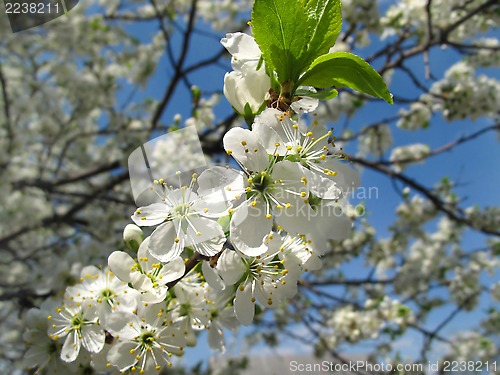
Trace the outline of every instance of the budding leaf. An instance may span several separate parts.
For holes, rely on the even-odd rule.
[[[305,0],[305,6],[310,27],[310,38],[307,50],[310,62],[319,56],[328,53],[329,49],[334,45],[342,27],[342,20],[340,0]]]
[[[304,57],[309,39],[308,28],[308,19],[302,1],[292,0],[256,0],[253,8],[252,15],[253,35],[262,52],[266,65],[270,66],[278,74],[278,78],[281,84],[285,82],[295,82],[299,76],[308,66],[304,66]]]
[[[336,52],[319,56],[311,65],[309,69],[300,79],[299,84],[306,86],[312,86],[320,88],[325,88],[333,86],[337,88],[344,87],[348,87],[363,93],[368,94],[383,99],[390,104],[393,104],[393,99],[383,79],[368,63],[358,56],[347,52]]]

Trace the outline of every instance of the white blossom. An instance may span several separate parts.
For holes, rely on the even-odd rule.
[[[250,70],[245,74],[235,71],[227,73],[224,78],[224,94],[226,98],[237,112],[241,114],[251,113],[258,113],[263,104],[266,99],[270,84],[270,79],[262,68],[258,70]]]
[[[97,310],[100,324],[103,324],[108,316],[114,311],[132,311],[136,309],[139,295],[137,291],[131,288],[124,282],[120,280],[112,274],[108,267],[104,270],[100,270],[94,266],[85,266],[81,272],[81,283],[71,287],[67,288],[65,297],[75,303],[86,303],[94,304]]]
[[[137,370],[141,373],[148,373],[152,371],[159,371],[165,367],[172,367],[171,355],[182,355],[185,342],[183,334],[172,324],[169,313],[160,304],[154,305],[147,304],[138,309],[137,314],[121,312],[113,314],[108,320],[106,328],[119,340],[110,350],[108,354],[108,361],[123,372],[129,370],[133,371]]]
[[[62,343],[49,337],[48,330],[50,320],[46,319],[49,313],[47,310],[53,310],[56,304],[55,302],[49,299],[43,303],[40,309],[34,308],[29,310],[26,315],[26,324],[27,328],[23,336],[25,341],[29,347],[24,355],[23,362],[23,366],[27,368],[37,368],[38,372],[45,370],[52,374],[66,374],[72,370],[72,364],[62,361],[60,355],[61,355]]]
[[[429,127],[429,122],[432,114],[431,110],[424,104],[420,102],[416,102],[411,104],[409,110],[403,109],[399,112],[400,120],[398,120],[397,125],[398,127],[409,130],[415,130]]]
[[[258,65],[261,58],[261,52],[255,40],[249,35],[242,33],[235,33],[233,34],[227,34],[226,37],[221,39],[221,44],[229,51],[232,56],[231,64],[234,70],[224,76],[224,94],[226,98],[237,112],[241,114],[247,114],[258,113],[267,97],[271,85],[269,76],[266,74],[265,64]]]
[[[396,171],[400,172],[405,169],[408,164],[421,162],[430,152],[429,146],[425,144],[420,144],[418,143],[405,146],[397,147],[392,150],[389,160],[394,163],[393,166]]]
[[[179,256],[186,246],[191,246],[199,253],[206,256],[213,256],[221,250],[225,240],[225,236],[221,227],[215,220],[211,219],[227,212],[228,204],[218,193],[211,190],[207,191],[199,189],[197,193],[192,190],[192,184],[188,187],[183,187],[169,191],[165,182],[161,180],[156,184],[163,190],[161,196],[162,203],[154,203],[148,206],[138,208],[132,217],[135,223],[142,226],[154,226],[159,225],[153,232],[148,244],[151,254],[160,261],[167,262]],[[199,178],[203,181],[203,173]]]
[[[156,303],[164,300],[168,291],[168,283],[178,279],[184,275],[185,269],[184,261],[180,257],[176,257],[166,264],[159,263],[149,252],[149,246],[150,237],[147,237],[140,247],[137,256],[137,260],[132,259],[127,253],[119,251],[114,252],[109,256],[108,263],[111,270],[120,280],[126,283],[130,283],[135,289],[141,293],[141,300]]]
[[[236,288],[236,294],[234,298],[234,314],[241,324],[248,325],[254,320],[254,305],[257,301],[262,307],[275,307],[287,298],[293,297],[297,291],[297,282],[302,273],[320,268],[321,263],[311,246],[302,238],[293,238],[287,235],[283,237],[277,233],[271,233],[266,241],[267,249],[264,254],[254,257],[246,256],[230,250],[225,250],[222,254],[214,271],[215,275],[208,281],[212,284],[217,283],[214,290],[220,290],[220,286],[216,280],[221,278],[225,291],[234,289],[228,287]]]
[[[98,323],[98,318],[96,306],[92,303],[69,303],[67,304],[63,303],[60,307],[56,307],[52,313],[54,315],[48,315],[49,325],[49,337],[56,341],[65,338],[61,351],[61,360],[68,362],[72,362],[76,360],[82,346],[89,352],[97,353],[104,347],[105,335],[103,328]]]
[[[369,153],[375,156],[383,156],[386,151],[393,145],[393,140],[391,130],[388,124],[381,124],[377,126],[370,128],[364,133],[359,137],[360,146],[360,152],[363,156]]]

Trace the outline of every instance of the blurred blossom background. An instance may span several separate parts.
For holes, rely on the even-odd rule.
[[[321,269],[306,274],[293,301],[259,314],[252,325],[227,334],[225,353],[211,351],[204,331],[166,373],[262,373],[257,364],[282,357],[284,365],[274,371],[288,374],[290,357],[313,363],[317,358],[344,360],[363,358],[376,363],[424,363],[448,360],[489,362],[498,359],[500,324],[500,197],[498,193],[500,158],[500,4],[493,0],[343,0],[342,9],[344,25],[334,51],[350,51],[366,59],[382,75],[394,97],[394,105],[343,89],[337,98],[319,104],[316,120],[332,129],[338,147],[342,147],[361,176],[361,187],[351,192],[353,231],[348,239],[330,242]],[[83,266],[105,266],[112,251],[125,249],[122,232],[136,209],[128,172],[128,156],[142,145],[173,130],[195,126],[205,158],[189,152],[155,156],[155,162],[236,166],[222,147],[222,137],[232,127],[246,127],[244,119],[235,114],[223,93],[224,73],[231,71],[230,56],[219,41],[229,32],[248,32],[252,0],[82,0],[70,13],[38,27],[13,34],[4,10],[0,15],[0,370],[1,374],[30,374],[22,362],[27,311],[48,297],[58,295],[79,280]],[[312,121],[307,113],[301,120]]]

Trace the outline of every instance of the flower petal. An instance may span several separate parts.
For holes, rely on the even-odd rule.
[[[43,368],[47,365],[51,358],[51,357],[47,355],[47,351],[40,348],[39,345],[35,346],[37,344],[31,346],[25,354],[24,354],[22,363],[24,367],[29,368],[35,368],[33,367]],[[49,345],[53,345],[52,343]]]
[[[259,139],[263,145],[267,145],[266,148],[269,153],[274,154],[275,144],[277,142],[281,144],[278,150],[280,154],[284,154],[286,150],[286,143],[289,143],[291,140],[283,128],[286,127],[292,130],[292,119],[279,110],[272,108],[266,108],[260,115],[255,118],[255,122],[252,129],[252,132],[256,132]],[[264,137],[271,136],[273,137],[272,141],[267,141]]]
[[[275,217],[277,223],[287,232],[291,235],[304,234],[310,231],[312,225],[310,221],[316,214],[312,207],[301,198],[285,192],[280,199],[290,204],[289,207],[286,207],[276,212]]]
[[[221,39],[221,43],[234,58],[238,60],[257,60],[261,57],[261,52],[259,47],[255,41],[254,38],[247,34],[239,32],[235,33],[230,33],[226,34],[226,37]]]
[[[223,352],[225,349],[225,343],[223,331],[216,324],[212,324],[211,328],[208,332],[208,341],[211,349],[214,350]]]
[[[124,312],[115,312],[108,317],[106,324],[106,330],[110,332],[114,336],[119,336],[125,340],[133,340],[137,336],[139,332],[137,327],[140,327],[140,323],[137,316],[135,314]]]
[[[218,202],[230,202],[238,199],[243,193],[245,188],[244,175],[243,173],[234,169],[216,166],[203,171],[198,178],[198,193],[204,203],[205,202],[211,204],[213,201]],[[211,206],[207,206],[209,210],[211,214]]]
[[[66,362],[71,362],[75,361],[78,356],[80,350],[81,344],[80,340],[77,333],[73,329],[67,336],[62,348],[61,353],[61,359]]]
[[[327,249],[327,242],[329,239],[342,240],[348,237],[351,232],[352,226],[352,221],[347,216],[343,215],[339,209],[340,205],[331,202],[329,203],[322,203],[318,209],[318,213],[315,217],[311,218],[311,226],[312,230],[307,233],[307,238],[310,238],[313,244],[313,248],[318,251],[319,254],[324,254]]]
[[[230,223],[231,241],[237,250],[248,256],[257,256],[262,254],[268,249],[264,242],[266,237],[272,231],[273,220],[266,218],[266,204],[258,199],[255,207],[247,203],[240,205],[233,215]]]
[[[257,113],[262,106],[267,97],[270,86],[270,80],[264,69],[254,70],[256,69],[247,67],[242,71],[246,72],[232,71],[225,74],[223,91],[226,98],[238,113],[245,114],[245,108],[248,104],[252,113]],[[254,65],[249,63],[247,64]]]
[[[348,195],[350,193],[360,185],[360,180],[359,173],[345,164],[333,159],[327,159],[325,162],[320,164],[320,168],[328,169],[333,172],[336,172],[336,176],[328,177],[335,181],[344,193],[344,195]]]
[[[233,285],[239,281],[242,277],[246,270],[246,268],[242,260],[242,257],[235,251],[229,250],[225,250],[220,257],[218,261],[217,267],[216,267],[222,277],[225,285],[229,286]]]
[[[291,104],[291,109],[292,107],[293,111],[299,114],[311,112],[315,110],[318,106],[319,104],[319,100],[315,98],[313,98],[306,96],[302,96],[301,99]]]
[[[285,155],[287,151],[286,147],[287,139],[281,125],[276,116],[282,116],[281,112],[272,108],[268,108],[260,115],[256,119],[254,125],[253,123],[252,131],[266,149],[267,153],[273,155],[277,154],[281,155]]]
[[[154,270],[154,264],[158,262],[151,255],[150,247],[151,235],[143,241],[139,247],[137,254],[138,262],[142,269],[143,273],[147,273]],[[166,224],[166,223],[161,225],[157,229]]]
[[[153,204],[137,209],[131,217],[135,224],[139,226],[154,226],[159,224],[163,222],[168,217],[169,213],[169,208],[166,204],[162,203],[153,203]]]
[[[157,227],[150,237],[149,246],[149,251],[154,257],[163,262],[168,262],[179,256],[183,251],[185,244],[184,236],[180,234],[178,235],[178,229],[171,220]]]
[[[228,209],[232,206],[231,202],[232,198],[225,194],[226,191],[223,189],[221,190],[215,191],[211,194],[210,194],[203,198],[205,199],[199,198],[191,202],[191,211],[204,217],[217,218],[228,215]],[[242,193],[238,196],[241,197]]]
[[[152,290],[153,286],[151,279],[144,274],[143,274],[139,272],[135,272],[131,274],[131,281],[132,287],[141,292],[147,292]]]
[[[88,351],[93,353],[97,353],[101,351],[104,345],[105,341],[105,334],[103,328],[98,325],[86,325],[81,329],[82,341],[82,346]]]
[[[283,160],[275,164],[272,175],[273,179],[283,181],[282,186],[288,190],[292,190],[296,192],[307,192],[307,188],[303,183],[301,179],[305,176],[301,168],[299,163],[292,162],[287,160]]]
[[[131,342],[119,342],[111,348],[109,352],[107,357],[108,361],[117,367],[119,371],[124,372],[133,366],[137,361],[137,360],[134,354],[132,354],[137,345]]]
[[[225,286],[220,276],[217,271],[213,269],[207,261],[203,261],[202,264],[202,269],[203,275],[205,279],[211,287],[218,291],[224,290]]]
[[[159,277],[161,277],[162,285],[172,281],[176,280],[180,278],[184,275],[185,271],[185,264],[182,258],[178,256],[168,263],[163,265],[163,266],[159,273]]]
[[[140,298],[142,302],[146,302],[150,304],[157,304],[164,301],[166,297],[168,292],[168,288],[164,285],[160,285],[160,286],[152,288],[147,292],[142,294],[141,294]]]
[[[242,291],[243,284],[238,287],[236,292],[236,296],[234,302],[235,315],[240,323],[244,325],[250,325],[253,321],[254,316],[255,312],[255,307],[252,301],[253,294],[252,291],[252,285],[248,283]]]
[[[304,263],[303,267],[305,271],[306,272],[318,270],[322,268],[322,262],[320,258],[314,254]]]
[[[256,172],[265,170],[269,165],[269,160],[268,155],[265,149],[259,141],[256,135],[247,129],[237,128],[233,128],[226,133],[223,140],[225,150],[241,163],[247,170]]]
[[[217,222],[207,218],[193,216],[188,218],[189,224],[186,233],[187,238],[186,242],[186,246],[193,246],[198,253],[205,256],[213,256],[221,251],[226,239],[223,229]]]
[[[345,214],[345,210],[341,205],[334,202],[323,202],[318,210],[320,214],[315,221],[315,233],[320,233],[330,239],[341,240],[346,238],[350,234],[352,226],[352,222]]]
[[[323,176],[306,168],[301,166],[302,171],[306,177],[308,182],[308,186],[313,194],[322,199],[337,199],[341,198],[342,191],[337,187],[336,182],[324,175]]]
[[[122,251],[114,251],[108,258],[108,264],[113,274],[121,280],[125,282],[131,282],[131,268],[135,266],[136,262],[126,253]]]
[[[98,267],[92,266],[86,266],[81,270],[80,274],[82,278],[89,278],[93,276],[97,278],[99,276],[102,274],[102,271],[97,268]]]

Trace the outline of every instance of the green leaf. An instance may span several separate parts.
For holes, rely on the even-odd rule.
[[[388,103],[393,104],[393,99],[383,79],[368,63],[358,56],[347,52],[335,52],[318,57],[311,65],[309,69],[301,78],[298,84],[308,86],[312,86],[320,88],[335,87],[350,87],[360,92],[384,99]]]
[[[298,79],[300,74],[308,67],[304,65],[304,57],[309,39],[308,28],[308,19],[302,1],[298,0],[256,0],[252,12],[252,32],[256,41],[262,52],[266,65],[268,65],[277,72],[280,83],[289,82],[294,82]]]
[[[342,20],[340,0],[306,0],[305,5],[308,17],[310,28],[310,40],[307,48],[308,56],[312,61],[319,56],[328,53],[329,49],[334,45],[341,30],[342,24]]]
[[[301,97],[305,96],[318,99],[321,100],[329,100],[334,98],[338,96],[338,91],[334,89],[330,89],[315,91],[310,90],[302,88],[298,88],[295,93],[295,96],[299,96]]]

